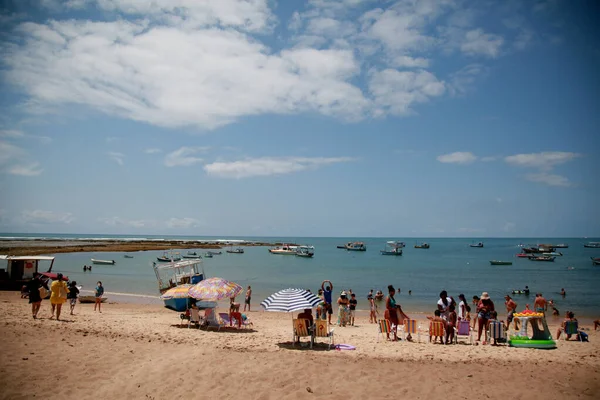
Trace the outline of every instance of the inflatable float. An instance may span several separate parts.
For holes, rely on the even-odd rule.
[[[550,333],[543,313],[539,313],[531,310],[526,310],[514,314],[514,321],[519,330],[509,336],[508,345],[512,347],[544,349],[555,349],[557,346]],[[528,327],[530,327],[532,331],[531,335],[528,334]]]

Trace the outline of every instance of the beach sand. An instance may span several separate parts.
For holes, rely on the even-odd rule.
[[[123,304],[104,304],[102,313],[94,313],[92,304],[77,304],[75,317],[63,312],[64,321],[50,320],[50,303],[44,300],[38,321],[32,319],[29,304],[15,292],[0,292],[0,338],[0,399],[58,398],[130,398],[139,399],[209,398],[283,399],[448,398],[560,399],[600,397],[600,333],[589,329],[590,343],[560,341],[556,350],[519,349],[486,345],[473,346],[463,344],[447,346],[427,343],[428,337],[422,334],[420,343],[378,341],[375,325],[367,323],[366,315],[358,316],[356,327],[335,327],[335,342],[355,345],[356,351],[328,351],[323,339],[312,349],[292,344],[291,315],[254,311],[248,314],[255,325],[253,330],[198,330],[180,326],[179,314],[155,305]]]

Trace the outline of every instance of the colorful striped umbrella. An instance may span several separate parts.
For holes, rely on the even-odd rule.
[[[164,300],[176,298],[186,298],[190,297],[189,293],[189,289],[194,285],[187,284],[183,284],[172,288],[168,290],[159,297]]]
[[[290,288],[288,289],[281,290],[273,294],[263,301],[260,305],[267,311],[292,312],[312,308],[318,305],[323,300],[312,293],[304,289],[294,289]]]
[[[201,281],[189,289],[189,296],[197,299],[218,301],[217,300],[234,297],[244,289],[241,286],[234,282],[229,281],[222,278],[212,277]]]

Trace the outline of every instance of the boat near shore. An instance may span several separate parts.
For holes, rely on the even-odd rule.
[[[561,243],[563,244],[560,244],[552,245],[556,248],[569,248],[569,245],[567,244]]]
[[[134,256],[126,254],[122,257],[127,258],[134,258]]]
[[[80,303],[84,304],[88,303],[95,303],[96,301],[96,300],[95,296],[91,295],[87,296],[79,296],[78,298]],[[108,299],[106,297],[102,297],[101,299],[101,303],[105,303]]]
[[[238,248],[234,249],[226,250],[227,253],[234,254],[242,254],[244,253],[244,249],[242,248]]]
[[[295,246],[284,244],[285,245],[275,247],[275,248],[268,249],[269,253],[273,254],[284,255],[296,255],[296,251],[298,247],[299,246]]]
[[[403,253],[402,247],[404,247],[404,242],[392,241],[387,241],[384,250],[380,251],[381,255],[401,256]]]
[[[584,243],[583,247],[588,248],[600,248],[600,242],[589,242],[585,244]]]
[[[490,264],[493,265],[511,265],[514,263],[511,261],[504,261],[494,260],[490,260]]]
[[[548,256],[531,256],[533,257],[529,257],[529,260],[533,261],[550,262],[554,262],[554,261],[556,257]]]
[[[559,256],[563,256],[563,253],[559,252],[546,252],[541,254],[544,256],[555,256],[553,257]]]
[[[106,265],[113,265],[116,263],[115,260],[107,260],[91,259],[91,260],[93,264]]]
[[[301,245],[303,246],[298,246],[296,250],[295,255],[299,257],[310,258],[314,257],[314,246]]]

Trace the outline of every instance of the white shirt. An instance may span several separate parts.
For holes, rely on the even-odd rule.
[[[464,301],[460,301],[458,309],[458,319],[460,320],[465,318],[465,317],[466,305]],[[464,309],[465,311],[463,311],[463,307]]]
[[[446,298],[447,304],[447,305],[444,304],[441,298],[438,300],[437,304],[443,308],[440,310],[441,314],[441,316],[443,319],[447,319],[449,315],[449,307],[452,302],[452,299],[449,297]]]

